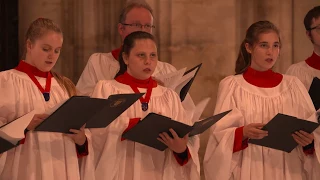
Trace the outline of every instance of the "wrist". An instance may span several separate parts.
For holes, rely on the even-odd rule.
[[[173,151],[176,153],[182,153],[186,151],[187,147],[187,145],[183,148],[180,149],[182,150]]]

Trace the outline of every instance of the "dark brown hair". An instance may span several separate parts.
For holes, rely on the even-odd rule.
[[[272,32],[270,31],[276,32],[279,38],[280,45],[281,47],[280,34],[278,28],[272,23],[268,21],[258,21],[250,26],[247,31],[246,33],[246,37],[245,38],[241,44],[237,60],[236,61],[236,66],[235,70],[236,74],[240,74],[244,72],[250,66],[251,62],[251,54],[247,52],[245,45],[247,42],[251,47],[255,47],[253,45],[259,41],[259,35],[263,33]]]
[[[51,19],[43,18],[38,18],[30,24],[25,36],[25,44],[23,56],[23,59],[25,59],[27,51],[26,46],[28,39],[31,43],[35,43],[36,40],[40,38],[46,33],[49,31],[52,31],[59,34],[63,35],[61,30],[59,26],[52,21]],[[72,81],[66,77],[62,76],[55,72],[51,72],[53,76],[57,81],[62,88],[68,93],[69,97],[76,95],[76,88]]]
[[[309,10],[304,19],[304,25],[306,30],[310,30],[312,27],[311,28],[312,20],[315,19],[316,19],[320,17],[320,6],[317,6],[315,7],[310,10]]]
[[[141,31],[135,31],[137,32],[133,32],[127,36],[126,37],[124,40],[123,45],[119,54],[119,58],[120,69],[118,73],[117,73],[115,77],[119,77],[118,76],[123,74],[127,70],[127,66],[124,61],[123,58],[123,54],[125,54],[129,56],[131,50],[135,45],[135,41],[138,40],[145,39],[149,39],[155,42],[155,40],[154,36],[149,33]]]

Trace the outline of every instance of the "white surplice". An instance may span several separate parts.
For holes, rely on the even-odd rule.
[[[315,154],[306,156],[303,151],[301,146],[299,146],[289,153],[261,146],[250,144],[246,149],[233,153],[234,140],[236,128],[253,123],[267,123],[278,113],[282,113],[304,119],[308,119],[315,111],[311,100],[304,86],[296,77],[284,75],[281,83],[275,87],[271,88],[260,88],[250,84],[244,79],[242,75],[228,76],[220,82],[217,101],[215,110],[215,114],[231,109],[233,109],[233,111],[220,120],[216,125],[212,127],[210,136],[204,159],[204,167],[205,175],[207,180],[307,180],[314,180],[319,179],[316,170],[312,168],[312,163],[319,163],[320,147],[319,148],[320,138],[319,128],[314,132],[315,138]],[[316,117],[309,120],[316,123]]]
[[[142,111],[140,101],[135,102],[132,106],[106,128],[96,129],[90,129],[91,135],[89,138],[89,147],[94,149],[89,149],[90,153],[87,157],[83,158],[81,170],[82,179],[87,180],[150,180],[196,180],[200,179],[200,169],[198,156],[199,142],[198,135],[189,139],[188,146],[191,156],[187,164],[180,166],[175,159],[172,151],[168,149],[164,151],[160,151],[144,145],[127,140],[121,141],[121,136],[123,132],[128,126],[130,118],[144,118],[148,113],[153,112],[158,113],[189,125],[192,125],[190,118],[185,116],[185,112],[181,104],[179,96],[172,90],[158,85],[156,88],[153,88],[149,104],[149,108],[146,112]],[[99,81],[94,91],[93,97],[102,98],[107,98],[113,94],[134,93],[130,86],[118,82],[114,80]],[[139,88],[140,93],[147,90]]]
[[[90,96],[99,80],[110,80],[114,79],[120,68],[118,60],[114,58],[111,52],[109,53],[95,53],[91,55],[84,70],[81,75],[76,86],[78,91],[80,95]],[[175,67],[168,63],[160,61],[158,61],[154,72],[152,76],[156,78],[163,75],[176,71]],[[191,117],[194,110],[195,105],[190,95],[188,93],[187,95],[182,103],[187,112],[188,112]]]
[[[87,95],[90,96],[99,80],[112,80],[118,72],[120,68],[119,63],[119,61],[114,58],[111,52],[109,53],[95,53],[91,55],[78,81],[77,86],[78,91],[83,95]],[[158,60],[156,68],[153,74],[154,77],[176,71],[176,68],[174,67],[170,64],[165,62],[159,61]]]
[[[288,69],[286,73],[286,74],[296,76],[304,85],[309,91],[311,84],[314,77],[318,77],[320,80],[320,70],[318,70],[314,68],[309,66],[305,61],[301,61],[301,62],[294,64],[291,65]]]
[[[0,158],[0,180],[75,180],[80,179],[78,161],[75,145],[75,143],[69,138],[60,133],[38,132],[33,132],[31,131],[27,133],[25,143],[2,154]],[[34,110],[38,113],[43,113],[48,109],[56,105],[56,104],[69,98],[67,93],[62,89],[54,78],[52,78],[50,95],[50,99],[47,103],[44,99],[43,95],[38,88],[28,76],[28,75],[22,72],[13,69],[4,72],[0,72],[0,125],[10,122],[27,113]],[[36,77],[40,84],[44,87],[46,83],[46,78]]]

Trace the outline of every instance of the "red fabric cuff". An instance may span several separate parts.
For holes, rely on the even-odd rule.
[[[19,143],[20,144],[24,144],[25,143],[25,139],[27,138],[24,138],[20,140]]]
[[[310,149],[303,150],[306,156],[314,154],[315,150],[314,148],[310,148]]]
[[[25,138],[21,139],[19,142],[19,144],[24,144],[26,139],[26,135],[29,130],[27,129],[25,129],[24,132]]]
[[[235,130],[235,134],[234,143],[233,152],[237,152],[242,150],[248,147],[248,138],[244,140],[243,139],[243,130],[244,126],[240,127]]]
[[[188,162],[191,157],[191,155],[188,148],[187,146],[187,155],[188,153],[187,158],[183,159],[180,158],[177,154],[173,152],[175,158],[179,165],[180,164],[182,166],[188,163]]]
[[[137,124],[138,124],[141,118],[131,118],[129,122],[129,124],[127,128],[125,129],[123,133],[127,132],[128,131],[132,128]],[[121,138],[121,141],[125,140],[125,138]]]
[[[89,154],[88,147],[88,140],[86,139],[85,143],[83,145],[79,145],[75,144],[76,146],[77,157],[80,158],[88,155]]]

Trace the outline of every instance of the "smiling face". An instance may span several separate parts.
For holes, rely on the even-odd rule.
[[[253,46],[252,46],[247,43],[245,45],[246,49],[249,54],[251,54],[251,68],[252,68],[258,71],[266,71],[272,68],[276,62],[279,56],[280,50],[280,42],[279,37],[277,33],[273,31],[268,31],[270,32],[262,33],[259,35],[258,42],[254,43]]]
[[[50,71],[54,66],[56,64],[58,57],[59,59],[60,52],[63,42],[63,38],[61,33],[58,33],[53,31],[47,30],[43,35],[36,39],[32,43],[30,39],[27,40],[26,45],[27,50],[26,57],[25,61],[33,66],[34,66],[41,71],[46,72]]]
[[[135,40],[133,48],[130,50],[129,54],[127,54],[123,53],[122,56],[124,61],[127,66],[127,72],[132,76],[137,79],[144,80],[149,78],[153,73],[156,67],[158,59],[157,50],[157,49],[156,45],[154,41],[150,39],[138,39],[136,40]]]

